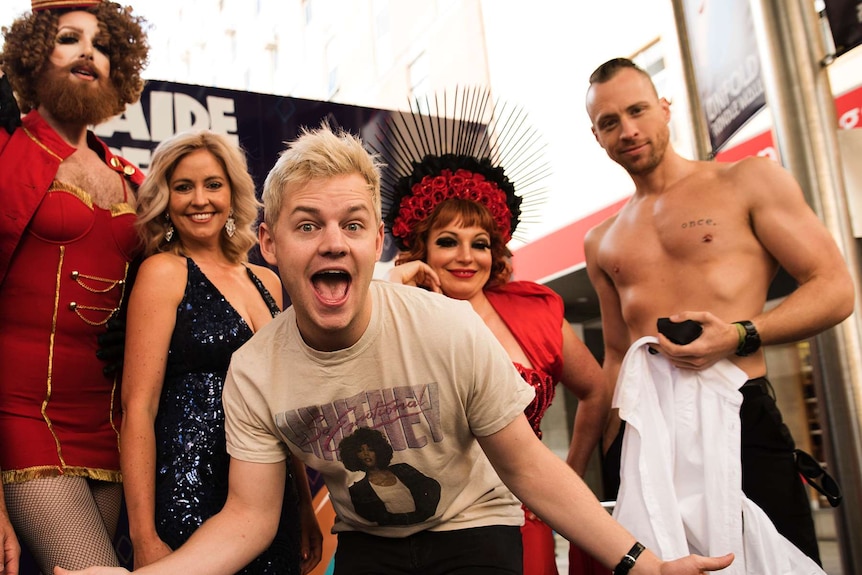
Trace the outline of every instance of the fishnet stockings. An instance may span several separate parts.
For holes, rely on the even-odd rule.
[[[54,566],[59,565],[68,569],[82,569],[92,565],[119,566],[118,560],[112,544],[120,512],[122,488],[121,484],[91,480],[86,478],[62,476],[53,478],[37,479],[4,486],[6,502],[10,518],[18,536],[31,552],[43,574],[52,574]]]

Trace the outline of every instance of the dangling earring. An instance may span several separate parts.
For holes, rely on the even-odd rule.
[[[165,219],[167,222],[167,229],[165,233],[165,242],[171,242],[175,232],[174,228],[171,222],[169,214],[165,212]]]
[[[233,210],[232,207],[224,227],[227,235],[230,239],[233,237],[236,231],[236,227],[235,220],[233,216]]]

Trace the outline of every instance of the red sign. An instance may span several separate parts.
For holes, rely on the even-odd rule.
[[[767,156],[779,162],[779,154],[774,145],[771,131],[767,130],[731,148],[717,153],[715,159],[724,162],[733,162],[749,156]],[[837,97],[835,102],[839,128],[846,129],[862,128],[862,85]]]

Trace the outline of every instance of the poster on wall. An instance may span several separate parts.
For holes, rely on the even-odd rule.
[[[713,153],[720,149],[741,127],[766,105],[764,89],[761,77],[761,66],[754,31],[754,26],[748,0],[684,0],[684,15],[697,89],[706,118]]]
[[[825,9],[831,30],[836,51],[834,56],[840,56],[862,43],[862,0],[825,0]]]

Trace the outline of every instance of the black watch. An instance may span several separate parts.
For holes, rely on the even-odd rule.
[[[635,564],[637,559],[645,548],[640,542],[636,542],[634,545],[622,559],[614,569],[613,575],[627,575]]]
[[[758,350],[761,346],[761,339],[753,323],[747,320],[733,322],[739,324],[744,329],[745,334],[735,353],[738,356],[744,357],[752,354]]]

